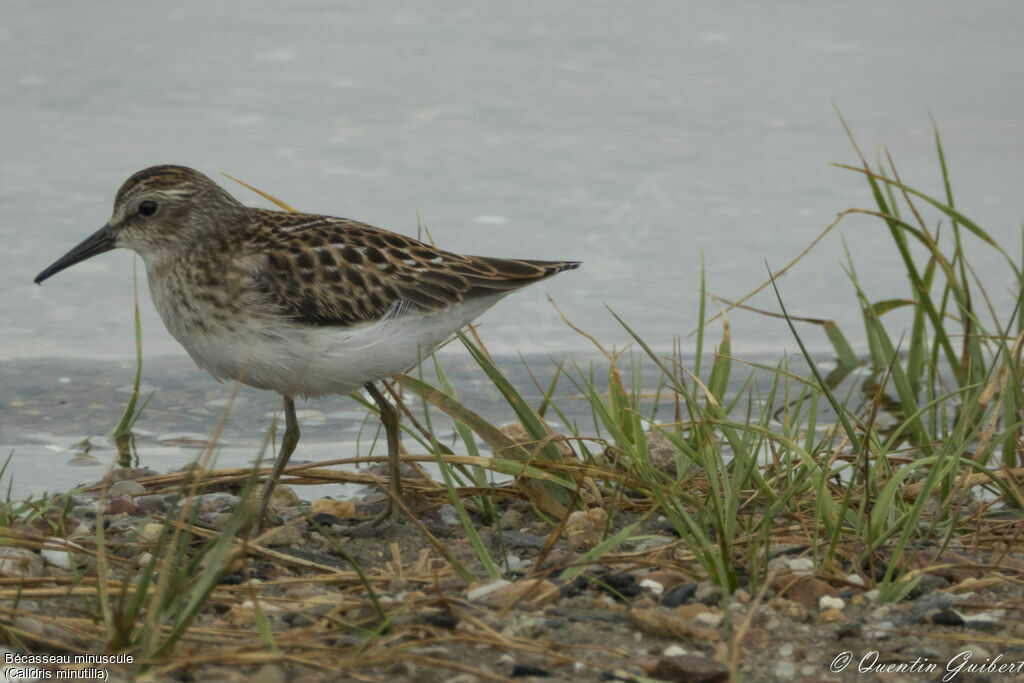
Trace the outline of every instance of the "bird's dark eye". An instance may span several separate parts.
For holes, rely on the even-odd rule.
[[[140,203],[138,209],[139,215],[146,218],[151,217],[156,214],[158,207],[157,202],[150,200],[145,200]]]

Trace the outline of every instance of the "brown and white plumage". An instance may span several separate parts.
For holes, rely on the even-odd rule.
[[[511,291],[580,265],[571,261],[543,261],[467,256],[447,252],[408,237],[346,219],[245,207],[202,173],[180,166],[157,166],[135,173],[119,189],[109,223],[38,275],[37,283],[78,262],[119,246],[135,250],[145,263],[154,303],[165,325],[200,367],[219,377],[282,393],[293,421],[292,396],[347,393],[378,380],[413,367],[451,335]]]

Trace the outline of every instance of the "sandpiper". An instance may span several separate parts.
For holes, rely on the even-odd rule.
[[[279,453],[266,486],[256,524],[262,517],[266,504],[300,437],[293,398],[349,393],[364,387],[377,403],[387,439],[390,487],[400,497],[398,413],[373,383],[411,369],[459,329],[514,290],[579,265],[576,261],[545,261],[467,256],[444,251],[406,236],[347,219],[246,207],[206,176],[187,167],[162,164],[133,174],[118,190],[109,222],[44,270],[33,280],[36,284],[77,263],[120,246],[136,251],[144,261],[153,302],[165,325],[199,367],[221,380],[236,381],[282,394],[286,426]],[[378,520],[390,519],[394,509],[389,495],[388,506]]]

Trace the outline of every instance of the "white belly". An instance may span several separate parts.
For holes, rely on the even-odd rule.
[[[503,297],[506,292],[463,303],[445,311],[425,315],[415,314],[390,318],[349,328],[308,326],[280,320],[254,320],[231,331],[215,327],[203,331],[193,326],[183,327],[164,317],[167,328],[200,367],[220,379],[234,381],[291,396],[315,396],[332,393],[345,394],[360,388],[368,382],[386,378],[409,369],[431,354],[441,343]]]

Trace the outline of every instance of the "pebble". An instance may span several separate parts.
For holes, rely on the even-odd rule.
[[[728,671],[723,665],[714,659],[697,655],[688,654],[675,657],[668,657],[660,658],[653,669],[649,673],[654,678],[669,681],[685,681],[691,683],[714,683],[728,680]]]
[[[276,527],[262,533],[258,540],[259,545],[266,547],[299,547],[305,544],[306,541],[302,532],[296,525],[289,525]]]
[[[547,619],[538,617],[513,614],[506,625],[501,630],[502,635],[512,638],[520,638],[533,640],[543,638],[550,630]]]
[[[510,508],[502,514],[500,519],[501,527],[508,530],[517,529],[523,526],[524,521],[524,517],[522,512],[514,508]]]
[[[241,499],[237,496],[224,492],[216,492],[212,493],[202,494],[187,499],[181,503],[184,506],[192,505],[200,513],[231,512],[241,503]]]
[[[537,578],[532,579],[523,579],[501,586],[482,598],[476,599],[479,603],[497,608],[506,606],[513,603],[518,603],[527,607],[534,608],[557,603],[559,596],[558,586],[549,581]]]
[[[810,573],[814,567],[813,562],[810,558],[804,557],[789,559],[788,566],[793,572]]]
[[[51,540],[47,540],[43,545],[39,553],[43,561],[49,565],[70,571],[74,563],[73,556],[67,549],[66,543],[56,543]]]
[[[318,515],[330,515],[338,519],[349,519],[355,517],[356,513],[356,509],[355,505],[352,501],[344,500],[336,500],[329,498],[318,498],[313,501],[311,505],[311,514],[315,517]]]
[[[698,602],[708,605],[717,605],[721,600],[722,591],[720,587],[712,582],[708,581],[704,581],[698,585],[693,597]]]
[[[842,598],[825,595],[819,598],[819,609],[823,610],[834,609],[841,610],[845,608],[845,602]]]
[[[163,512],[167,506],[165,496],[161,495],[143,495],[134,499],[135,504],[141,508],[145,512],[151,514]]]
[[[484,597],[504,586],[510,585],[511,582],[503,579],[499,579],[483,585],[472,587],[467,591],[466,599],[472,602],[478,602]]]
[[[265,664],[250,677],[246,679],[253,683],[284,683],[287,679],[281,666],[270,664]]]
[[[108,487],[106,495],[110,498],[116,498],[122,496],[131,496],[142,495],[146,493],[146,488],[135,480],[129,480],[128,479],[115,482]]]
[[[123,496],[111,500],[104,510],[104,515],[115,516],[119,515],[142,516],[146,512],[129,497]]]
[[[693,598],[697,592],[698,584],[686,584],[676,586],[665,593],[661,600],[661,604],[666,607],[676,607]]]
[[[0,575],[18,577],[22,576],[31,577],[38,577],[43,575],[43,562],[40,556],[32,551],[19,548],[0,546]]]
[[[563,534],[573,549],[578,551],[582,551],[590,549],[597,545],[603,535],[607,521],[607,512],[601,508],[593,508],[583,511],[579,510],[571,513],[565,526]]]
[[[935,592],[920,596],[912,604],[910,610],[911,614],[915,619],[920,620],[932,612],[945,610],[953,605],[954,599],[949,593]]]
[[[779,680],[790,680],[794,678],[796,672],[794,664],[792,662],[784,661],[780,661],[775,665],[774,670],[775,675],[777,676]]]
[[[155,543],[163,532],[164,528],[163,524],[155,522],[149,522],[138,528],[137,534],[140,539],[147,542]]]
[[[461,521],[459,518],[456,508],[452,504],[448,503],[448,504],[443,505],[437,510],[442,524],[451,527],[461,526]]]
[[[965,626],[972,630],[986,632],[998,632],[1004,627],[1003,623],[993,615],[983,613],[962,616],[962,621]]]

